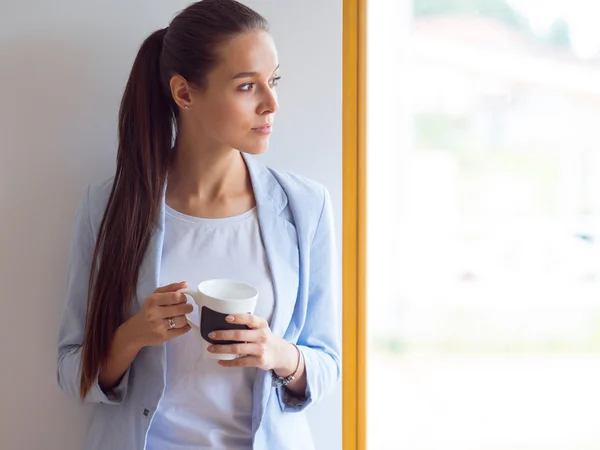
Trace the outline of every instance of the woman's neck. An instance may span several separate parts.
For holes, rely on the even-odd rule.
[[[213,147],[197,147],[181,145],[178,141],[174,149],[174,157],[169,171],[166,197],[166,201],[169,206],[183,213],[200,217],[225,217],[235,215],[251,209],[255,205],[249,174],[244,159],[238,150]]]

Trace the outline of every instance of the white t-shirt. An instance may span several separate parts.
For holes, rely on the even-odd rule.
[[[252,447],[252,390],[257,368],[231,368],[218,366],[217,361],[206,357],[194,330],[167,342],[166,388],[150,426],[147,438],[146,450],[187,450],[210,449],[246,450]],[[258,287],[259,295],[255,315],[271,320],[274,304],[272,281],[261,237],[256,208],[234,217],[209,219],[187,216],[166,206],[165,231],[160,274],[160,286],[185,280],[192,290],[202,281],[217,278],[236,279]],[[194,311],[189,317],[198,324],[197,307],[194,303]]]

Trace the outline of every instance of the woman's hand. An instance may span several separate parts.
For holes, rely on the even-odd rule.
[[[264,371],[274,370],[278,376],[288,376],[294,372],[298,362],[298,353],[294,346],[277,336],[273,335],[266,320],[251,314],[232,314],[225,319],[231,323],[247,325],[251,330],[225,330],[212,332],[209,337],[214,340],[225,340],[241,341],[242,343],[226,345],[211,345],[208,350],[212,353],[221,353],[247,355],[233,360],[220,360],[219,364],[226,367],[256,367]]]
[[[146,299],[138,313],[133,316],[122,325],[128,337],[128,341],[139,347],[158,345],[169,340],[187,333],[191,328],[186,319],[185,315],[193,312],[193,306],[187,302],[185,295],[176,291],[187,287],[187,282],[180,282],[158,288]]]
[[[173,284],[159,288],[147,298],[139,312],[127,320],[118,328],[112,341],[107,359],[101,367],[98,376],[98,382],[101,388],[106,391],[117,385],[140,350],[146,346],[157,345],[188,332],[190,328],[184,315],[193,311],[193,306],[187,303],[184,294],[175,292],[179,289],[185,288],[187,284],[183,282]],[[169,317],[173,320],[174,327],[169,329]]]

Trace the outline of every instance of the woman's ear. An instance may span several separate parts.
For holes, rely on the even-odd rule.
[[[192,98],[190,94],[190,87],[188,83],[184,78],[179,75],[175,75],[171,77],[169,84],[172,96],[176,104],[182,109],[190,109],[192,106]]]

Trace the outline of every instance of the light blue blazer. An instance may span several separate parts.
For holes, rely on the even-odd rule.
[[[284,389],[271,387],[270,373],[258,370],[253,390],[253,413],[252,417],[253,449],[294,450],[309,450],[314,448],[310,431],[304,412],[308,406],[320,400],[332,390],[340,380],[340,347],[338,319],[338,276],[332,208],[327,190],[318,183],[296,175],[278,172],[264,166],[252,157],[244,154],[256,200],[259,223],[274,285],[275,307],[270,327],[273,333],[299,346],[305,358],[307,382],[306,398],[301,401],[286,397]],[[85,450],[144,450],[146,435],[165,386],[165,344],[144,348],[137,356],[118,386],[106,394],[96,382],[84,401],[96,404],[84,446]],[[71,396],[77,399],[80,375],[80,350],[86,324],[89,271],[98,230],[108,199],[112,183],[110,179],[101,184],[90,186],[79,207],[70,252],[66,298],[62,313],[59,333],[57,374],[59,386]],[[164,195],[159,222],[152,236],[141,267],[131,314],[136,314],[143,302],[158,286],[164,231]]]

